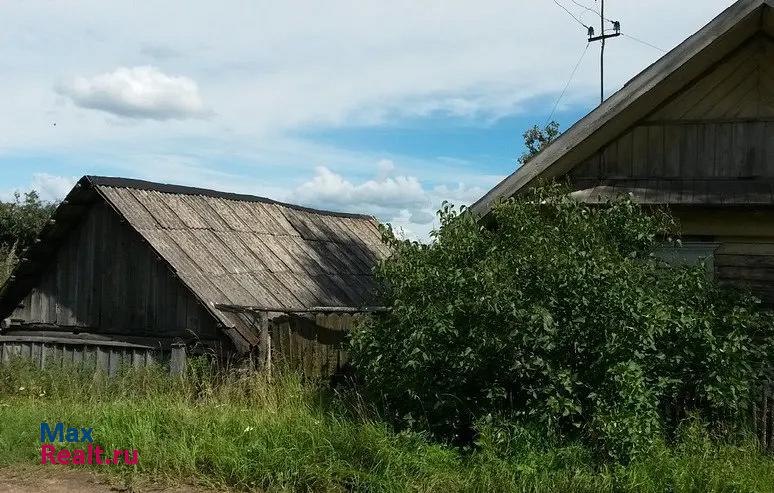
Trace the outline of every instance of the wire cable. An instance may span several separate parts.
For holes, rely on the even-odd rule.
[[[585,28],[589,30],[589,26],[584,23],[566,7],[560,3],[556,0],[553,0],[554,3],[561,8],[577,22]]]
[[[551,122],[559,105],[565,94],[569,86],[577,72],[588,50],[590,43],[586,43],[584,49],[564,87],[560,95],[556,100],[550,115],[546,122],[546,126]]]
[[[647,42],[630,35],[622,33],[622,37],[623,36],[632,40],[639,43],[657,50],[663,53],[667,53],[667,50],[665,50],[659,47]]]
[[[597,16],[601,17],[600,12],[583,4],[582,4],[575,0],[569,0],[575,5],[595,14]],[[611,23],[615,22],[607,18],[603,17],[604,20]]]

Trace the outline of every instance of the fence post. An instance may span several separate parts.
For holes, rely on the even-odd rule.
[[[270,327],[270,323],[268,315],[266,312],[260,312],[257,317],[259,333],[259,341],[258,368],[270,377],[272,368],[272,355]]]
[[[184,376],[186,369],[186,348],[184,343],[178,342],[172,344],[170,364],[170,374],[173,376]]]
[[[761,447],[763,450],[767,450],[769,445],[768,428],[769,414],[771,411],[768,406],[769,402],[769,382],[767,381],[761,385],[762,389],[760,391],[761,393],[760,398],[761,400],[759,420],[756,424],[758,427],[758,437],[761,443]]]
[[[764,446],[768,453],[774,453],[774,396],[772,396],[772,390],[774,387],[771,380],[766,381],[766,387],[765,398],[767,402],[766,408],[767,410],[767,418],[765,424],[767,442]]]

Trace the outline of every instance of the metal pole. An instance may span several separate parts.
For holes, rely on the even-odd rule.
[[[600,35],[602,36],[601,43],[600,68],[600,104],[604,102],[604,62],[605,40],[604,33],[605,35],[604,12],[604,0],[601,0],[600,19],[600,24],[601,28]]]

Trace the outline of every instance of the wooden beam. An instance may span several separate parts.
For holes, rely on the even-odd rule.
[[[116,341],[99,340],[80,338],[41,336],[19,335],[0,335],[0,343],[14,342],[32,342],[54,344],[76,345],[99,346],[105,346],[126,348],[139,349],[159,349],[152,346],[142,345]]]
[[[249,306],[222,304],[216,304],[214,308],[224,311],[238,313],[327,313],[370,313],[387,312],[391,310],[389,307],[379,306],[349,307],[318,307],[296,308],[285,308],[261,306]]]

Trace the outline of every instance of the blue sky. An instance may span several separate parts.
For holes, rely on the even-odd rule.
[[[0,9],[6,27],[0,35],[0,88],[4,95],[0,116],[0,196],[7,197],[15,190],[39,189],[48,200],[61,197],[77,178],[85,174],[115,175],[256,194],[322,208],[370,213],[422,239],[434,225],[433,213],[443,200],[470,204],[514,168],[525,128],[545,122],[585,46],[585,24],[594,22],[595,0],[558,0],[576,16],[575,20],[551,1],[343,1],[316,2],[168,1],[140,3],[75,0],[68,2],[4,2]],[[625,33],[668,50],[702,26],[732,2],[716,0],[607,0],[607,18],[621,20]],[[593,108],[598,98],[598,45],[587,51],[555,115],[565,129]],[[607,44],[609,94],[664,53],[623,36]]]

